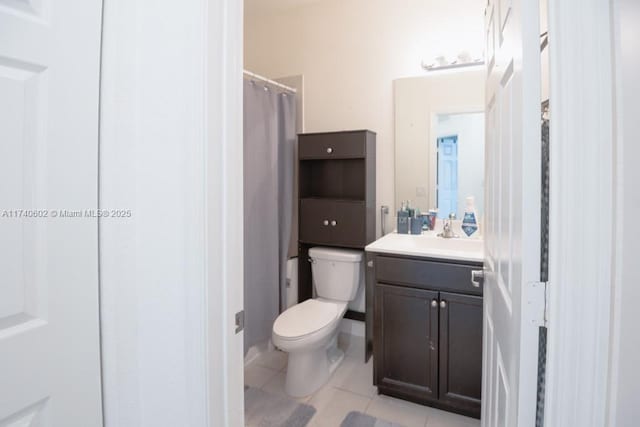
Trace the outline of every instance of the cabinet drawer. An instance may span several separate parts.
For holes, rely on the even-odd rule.
[[[300,204],[300,228],[299,233],[301,241],[309,243],[340,245],[355,247],[362,247],[366,245],[365,203],[360,201],[315,199],[301,199]]]
[[[321,133],[313,134],[303,134],[299,135],[299,158],[301,159],[364,158],[366,153],[366,131],[360,132]]]
[[[475,287],[471,281],[471,271],[481,269],[481,266],[464,265],[444,262],[422,260],[407,258],[400,258],[378,255],[376,262],[376,278],[377,282],[394,284],[435,290],[452,291],[475,295],[482,295],[482,285]]]

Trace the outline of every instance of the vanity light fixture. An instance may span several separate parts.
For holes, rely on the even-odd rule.
[[[450,61],[442,55],[435,58],[433,62],[428,63],[423,60],[421,64],[422,68],[426,71],[435,71],[453,69],[476,66],[481,66],[485,63],[483,58],[475,58],[474,60],[468,52],[461,52],[454,60]]]

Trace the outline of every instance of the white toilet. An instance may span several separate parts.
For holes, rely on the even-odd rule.
[[[309,256],[312,266],[313,283],[317,294],[317,298],[308,300],[293,306],[278,316],[274,323],[272,336],[273,344],[280,349],[289,353],[285,387],[286,393],[297,398],[312,394],[325,384],[344,357],[343,353],[337,346],[337,337],[340,321],[346,311],[348,303],[354,299],[360,286],[363,286],[364,278],[363,252],[354,250],[314,247],[309,250]]]

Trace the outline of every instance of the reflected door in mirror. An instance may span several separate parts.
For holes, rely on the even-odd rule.
[[[437,204],[439,211],[439,217],[446,218],[452,213],[457,213],[458,191],[458,135],[453,135],[438,138],[437,143],[437,162],[438,166],[437,183]]]

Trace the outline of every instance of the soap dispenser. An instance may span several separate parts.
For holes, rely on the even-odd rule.
[[[464,213],[464,217],[462,223],[462,230],[468,237],[475,233],[479,229],[477,212],[476,212],[474,204],[474,197],[470,196],[466,198],[466,205]]]

